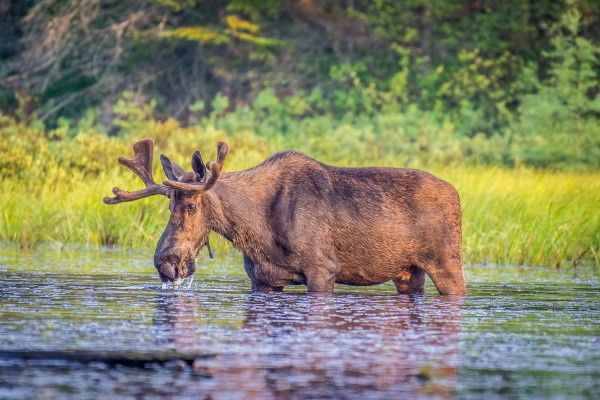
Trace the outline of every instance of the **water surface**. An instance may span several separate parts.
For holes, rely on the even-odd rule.
[[[191,289],[162,289],[148,254],[117,251],[55,251],[48,249],[26,252],[4,247],[0,251],[0,355],[0,398],[48,398],[145,397],[234,399],[327,398],[336,399],[521,397],[526,398],[594,398],[600,390],[600,290],[594,273],[533,268],[470,266],[467,270],[470,295],[464,298],[438,296],[430,285],[425,296],[397,296],[391,284],[365,288],[339,286],[333,297],[301,294],[302,287],[289,293],[249,294],[249,282],[242,274],[241,263],[228,266],[215,264],[200,270]],[[194,362],[160,361],[131,366],[108,362],[42,357],[50,351],[68,354],[122,354],[151,359],[171,354],[193,355]],[[37,351],[43,356],[27,360],[6,355],[22,350]]]

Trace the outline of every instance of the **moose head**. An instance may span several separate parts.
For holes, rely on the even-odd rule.
[[[154,254],[154,264],[163,282],[173,281],[191,276],[195,271],[195,260],[201,248],[208,242],[209,226],[203,205],[203,195],[213,187],[218,179],[225,159],[228,153],[228,144],[220,141],[217,146],[217,161],[204,164],[199,151],[194,152],[191,160],[192,172],[187,172],[181,167],[163,155],[160,156],[162,167],[168,179],[159,184],[155,182],[152,175],[153,143],[152,139],[144,139],[133,144],[134,157],[130,159],[122,157],[117,158],[119,163],[133,171],[145,184],[145,189],[129,192],[117,187],[113,188],[114,197],[106,197],[102,200],[107,204],[114,204],[136,200],[155,195],[163,195],[169,198],[170,219],[165,230],[161,236]]]

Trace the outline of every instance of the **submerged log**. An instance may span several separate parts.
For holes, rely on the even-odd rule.
[[[211,358],[215,356],[214,354],[181,352],[175,351],[138,351],[134,352],[112,351],[76,350],[0,350],[0,359],[24,360],[60,360],[77,362],[82,363],[92,363],[96,362],[114,366],[119,365],[133,367],[145,367],[152,364],[165,364],[171,362],[182,362],[191,367],[195,360]]]

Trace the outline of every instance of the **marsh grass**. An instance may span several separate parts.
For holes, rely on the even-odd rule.
[[[158,197],[112,206],[103,205],[102,200],[115,185],[130,190],[142,187],[139,179],[116,163],[116,155],[131,155],[131,144],[142,136],[155,140],[154,175],[158,181],[163,177],[157,158],[159,153],[167,154],[174,161],[188,169],[192,152],[199,148],[206,160],[214,159],[217,140],[227,139],[231,149],[225,168],[230,171],[243,169],[256,165],[277,151],[292,147],[329,164],[355,166],[373,165],[423,168],[455,185],[460,194],[463,212],[463,251],[465,263],[474,263],[564,267],[585,264],[600,267],[600,171],[572,172],[486,166],[466,166],[463,159],[436,155],[447,154],[439,135],[435,146],[416,157],[415,148],[401,146],[406,142],[396,129],[382,127],[378,134],[363,132],[350,126],[331,131],[315,129],[311,134],[287,137],[264,137],[249,131],[229,133],[211,124],[183,127],[175,120],[141,122],[139,127],[121,136],[113,137],[94,131],[83,131],[71,138],[58,138],[4,116],[0,122],[0,241],[12,242],[29,249],[40,243],[100,246],[115,246],[152,251],[169,218],[167,198]],[[213,234],[211,242],[221,262],[240,258],[227,241]]]
[[[510,265],[543,265],[561,267],[575,267],[581,264],[599,266],[600,230],[600,173],[583,174],[486,167],[441,167],[429,169],[438,176],[452,183],[460,191],[463,213],[463,250],[465,262]],[[120,246],[152,251],[169,217],[167,199],[155,197],[115,206],[103,205],[102,200],[114,185],[134,189],[140,185],[128,171],[110,169],[107,173],[92,177],[74,173],[68,177],[33,180],[5,179],[0,184],[0,208],[2,212],[0,223],[0,240],[15,242],[24,247],[33,247],[40,243],[73,243],[96,246]],[[213,247],[220,259],[228,260],[239,257],[229,243],[213,234],[211,238]],[[241,160],[242,152],[233,153],[229,168],[248,166],[248,160]]]
[[[599,266],[598,255],[600,238],[600,173],[587,174],[555,173],[520,169],[512,170],[493,168],[442,170],[438,174],[454,184],[461,194],[463,213],[463,242],[465,261],[473,263],[515,264],[520,265],[576,266],[583,263]]]

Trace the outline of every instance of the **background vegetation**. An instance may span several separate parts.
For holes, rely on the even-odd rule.
[[[218,139],[229,140],[232,150],[227,169],[251,167],[281,148],[295,148],[321,160],[340,165],[387,165],[426,168],[453,183],[461,194],[464,211],[466,261],[538,265],[599,264],[600,238],[600,101],[598,94],[600,3],[593,1],[505,1],[465,0],[353,1],[151,0],[118,1],[90,0],[0,0],[0,211],[0,238],[29,246],[42,242],[102,244],[152,248],[167,218],[166,202],[156,199],[108,208],[99,201],[114,185],[137,188],[138,182],[116,166],[115,155],[128,155],[134,138],[153,137],[160,151],[183,163],[197,147],[209,158]]]

